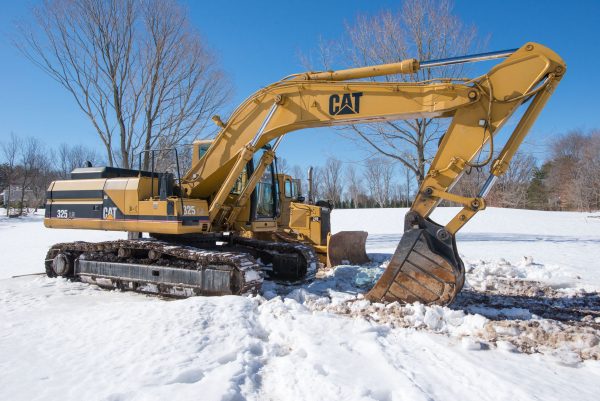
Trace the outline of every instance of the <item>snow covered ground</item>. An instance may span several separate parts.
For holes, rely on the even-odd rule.
[[[0,220],[0,399],[23,400],[245,400],[489,400],[597,400],[600,383],[600,214],[489,209],[477,215],[458,237],[458,247],[468,270],[466,288],[451,307],[426,307],[422,305],[370,304],[360,296],[383,270],[398,241],[403,224],[404,209],[335,210],[332,223],[335,230],[369,230],[368,250],[374,262],[365,266],[341,266],[311,284],[290,288],[266,282],[262,297],[249,297],[194,298],[171,301],[136,294],[101,290],[91,286],[40,276],[10,277],[42,271],[44,254],[52,243],[74,240],[98,241],[125,237],[122,233],[43,229],[41,216]],[[457,209],[439,209],[433,219],[443,222],[450,219]]]

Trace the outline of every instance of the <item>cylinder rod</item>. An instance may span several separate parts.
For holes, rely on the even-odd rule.
[[[495,59],[508,57],[519,49],[510,49],[508,50],[497,51],[461,56],[441,59],[431,60],[420,62],[420,68],[428,68],[448,65],[475,62]]]
[[[280,144],[283,138],[283,135],[282,135],[278,137],[272,147],[273,152],[275,152]]]
[[[478,197],[483,198],[487,197],[493,186],[498,178],[498,176],[491,174],[487,179],[482,187],[479,192]]]
[[[264,132],[266,128],[278,106],[278,104],[277,103],[273,103],[267,115],[263,121],[260,127],[255,136],[250,143],[252,147],[256,146],[257,143],[259,139]]]

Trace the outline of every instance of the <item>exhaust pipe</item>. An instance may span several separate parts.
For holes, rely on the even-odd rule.
[[[308,204],[314,204],[313,193],[313,168],[312,166],[308,168],[308,180],[307,178],[308,184]]]

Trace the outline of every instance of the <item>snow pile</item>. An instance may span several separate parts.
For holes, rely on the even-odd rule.
[[[373,322],[386,325],[393,328],[400,327],[406,328],[425,329],[436,333],[456,335],[464,335],[477,333],[484,329],[487,319],[479,315],[466,314],[462,311],[439,306],[426,306],[417,302],[412,304],[402,305],[397,302],[388,304],[372,303],[364,299],[362,293],[355,296],[345,296],[339,293],[331,292],[331,297],[320,297],[310,293],[303,289],[297,289],[283,298],[291,299],[304,305],[312,311],[328,312],[367,320]]]
[[[531,268],[545,271],[544,266],[527,259],[515,266],[506,262],[491,268],[483,261],[481,267],[471,263],[470,270],[477,274],[467,273],[467,283],[475,282],[475,286],[465,289],[450,307],[428,306],[417,303],[407,305],[372,303],[364,299],[363,293],[373,285],[387,266],[387,262],[365,266],[342,266],[330,271],[319,280],[300,288],[293,288],[266,283],[269,288],[265,293],[265,298],[272,299],[279,296],[286,302],[294,301],[314,312],[324,312],[359,319],[393,328],[412,328],[463,339],[463,344],[470,343],[470,347],[497,348],[528,353],[537,353],[567,355],[568,364],[573,364],[573,355],[577,355],[577,361],[588,360],[600,360],[600,311],[598,305],[599,293],[589,293],[572,290],[566,294],[534,281],[518,280],[514,278],[528,278],[525,273]],[[550,310],[549,317],[555,317],[567,321],[548,320],[546,316],[537,316],[546,310]]]
[[[562,272],[558,266],[547,266],[534,262],[532,257],[526,256],[513,265],[502,257],[497,261],[486,261],[482,260],[466,261],[465,268],[469,278],[468,282],[471,287],[482,290],[493,289],[499,278],[523,279],[541,281],[549,281],[555,277],[564,277],[565,272]],[[572,275],[565,277],[569,279],[577,279],[577,276]]]
[[[507,261],[513,265],[509,270],[533,280],[548,281],[554,286],[584,288],[591,291],[600,288],[600,267],[598,263],[600,256],[600,213],[558,212],[489,208],[474,216],[469,222],[457,235],[457,245],[459,253],[465,262],[472,261],[480,267],[485,262],[489,268],[501,267]],[[406,209],[367,209],[349,210],[333,210],[332,217],[332,227],[333,231],[352,230],[364,230],[369,232],[367,247],[369,253],[393,253],[401,237]],[[459,212],[460,208],[437,208],[431,216],[434,221],[444,225]],[[543,270],[522,262],[524,257],[544,266]]]

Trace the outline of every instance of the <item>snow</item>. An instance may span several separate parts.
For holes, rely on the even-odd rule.
[[[491,208],[477,215],[458,237],[458,246],[467,268],[467,285],[457,302],[450,307],[369,303],[362,295],[383,271],[401,235],[404,209],[334,210],[331,226],[336,230],[369,230],[368,250],[373,263],[363,266],[340,266],[311,283],[290,288],[266,282],[261,297],[198,297],[181,300],[168,300],[132,293],[101,290],[92,286],[41,276],[10,277],[42,271],[44,255],[51,243],[77,240],[94,241],[124,238],[124,234],[79,230],[51,230],[43,227],[41,215],[17,219],[0,218],[0,374],[0,399],[23,400],[191,400],[444,400],[454,398],[469,400],[596,400],[600,375],[599,314],[600,295],[600,213],[541,212]],[[450,219],[458,209],[440,208],[433,219]],[[570,314],[571,323],[552,318],[555,313]]]
[[[573,286],[582,285],[589,289],[600,288],[600,266],[599,262],[600,234],[600,213],[560,212],[489,208],[476,215],[457,235],[458,248],[462,258],[479,265],[486,263],[485,268],[508,276],[523,277],[548,281],[557,286]],[[368,253],[392,253],[400,239],[404,224],[404,216],[408,209],[398,209],[381,209],[335,210],[332,216],[332,227],[334,232],[349,230],[363,230],[369,232]],[[441,224],[445,224],[460,211],[460,208],[437,208],[431,218]],[[538,268],[537,262],[543,263],[543,269]]]
[[[0,267],[0,278],[8,278],[17,275],[35,273],[43,271],[43,264],[39,263],[44,260],[49,246],[55,243],[77,241],[88,241],[93,242],[120,239],[125,239],[127,234],[120,232],[100,231],[88,230],[48,229],[43,226],[43,210],[34,216],[31,215],[19,218],[5,218],[5,209],[0,209],[0,248],[2,252],[2,263]]]

